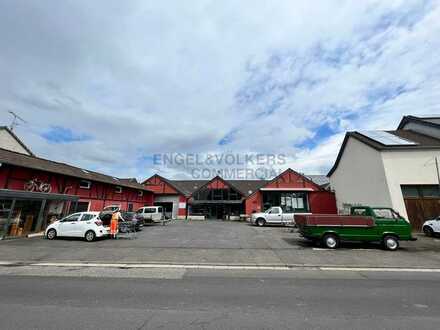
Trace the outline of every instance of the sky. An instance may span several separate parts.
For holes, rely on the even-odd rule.
[[[0,124],[9,125],[11,121],[10,111],[14,111],[27,121],[15,128],[15,132],[38,156],[121,177],[135,177],[142,180],[156,173],[172,178],[192,178],[194,164],[165,164],[154,157],[167,153],[193,155],[206,159],[210,155],[282,155],[285,162],[274,167],[291,168],[307,174],[326,174],[334,162],[345,132],[354,130],[395,129],[403,115],[440,114],[440,1],[289,1],[228,1],[112,1],[0,0]],[[220,164],[226,168],[244,167],[238,164]]]

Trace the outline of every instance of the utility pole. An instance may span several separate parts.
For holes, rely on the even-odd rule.
[[[11,131],[13,131],[15,127],[19,125],[19,121],[23,123],[27,123],[26,121],[14,112],[12,111],[8,111],[13,117],[12,123],[11,123],[10,127],[9,127]]]

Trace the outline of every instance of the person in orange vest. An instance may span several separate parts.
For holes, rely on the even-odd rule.
[[[112,215],[110,226],[110,233],[113,238],[116,238],[116,236],[118,232],[119,216],[119,212],[114,212]]]

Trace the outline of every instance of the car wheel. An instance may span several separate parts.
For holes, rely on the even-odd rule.
[[[94,231],[90,230],[85,233],[85,239],[87,242],[91,242],[95,240],[96,235]]]
[[[396,236],[385,236],[383,240],[383,244],[384,246],[387,250],[394,251],[398,249],[399,247],[399,242]]]
[[[322,240],[325,247],[331,249],[335,249],[338,247],[339,243],[339,238],[334,234],[325,234]]]
[[[47,233],[46,237],[48,238],[46,239],[52,240],[56,238],[57,234],[57,233],[55,229],[50,229]]]
[[[258,226],[262,227],[265,226],[266,222],[263,218],[262,218],[260,218],[256,220],[257,227]]]
[[[432,228],[428,226],[424,226],[423,228],[423,232],[424,232],[426,236],[431,237],[434,235],[434,232]]]

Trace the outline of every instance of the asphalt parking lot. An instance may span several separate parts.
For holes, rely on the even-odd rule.
[[[90,243],[75,239],[59,239],[52,241],[42,238],[19,239],[0,241],[0,261],[29,262],[76,262],[192,264],[248,265],[295,266],[339,266],[372,267],[415,267],[438,268],[440,264],[440,239],[417,235],[418,242],[401,242],[401,248],[395,252],[384,251],[377,244],[345,244],[338,250],[328,250],[317,247],[300,237],[299,234],[286,227],[255,227],[243,222],[211,221],[174,221],[165,226],[160,225],[148,226],[136,234],[136,238],[121,237],[117,239],[103,239]]]

